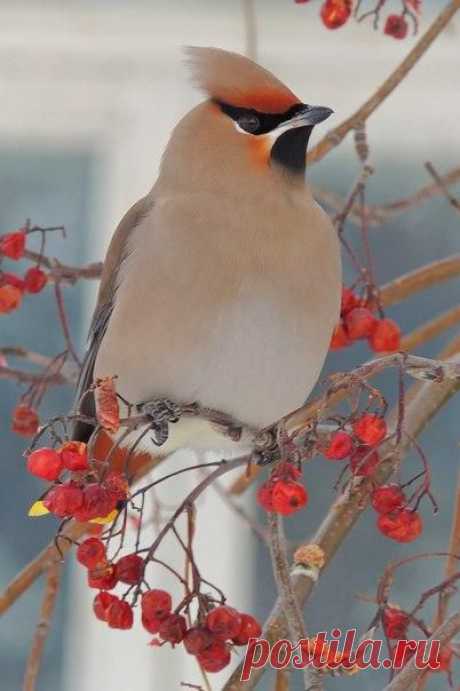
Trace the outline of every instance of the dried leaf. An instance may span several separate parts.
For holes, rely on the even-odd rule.
[[[114,382],[114,377],[105,377],[97,380],[95,389],[96,415],[99,422],[104,429],[112,433],[117,432],[120,426],[120,416],[119,405]]]

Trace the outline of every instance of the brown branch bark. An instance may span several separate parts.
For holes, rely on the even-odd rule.
[[[61,281],[73,284],[79,279],[88,279],[92,280],[99,279],[101,276],[103,266],[102,262],[95,262],[82,266],[74,266],[63,264],[56,259],[45,256],[30,250],[25,250],[23,256],[28,259],[34,262],[40,262],[41,266],[48,269],[50,277],[53,281]]]
[[[35,691],[37,679],[40,668],[45,645],[54,611],[59,589],[61,566],[58,562],[54,562],[48,568],[45,590],[40,612],[40,618],[34,634],[32,645],[28,659],[25,674],[23,686],[23,691]]]
[[[407,397],[405,416],[405,428],[407,435],[400,444],[396,454],[394,448],[382,449],[382,462],[372,480],[353,481],[341,495],[335,500],[315,535],[306,542],[318,545],[324,553],[326,567],[329,563],[369,503],[372,490],[376,483],[381,484],[388,480],[400,462],[401,458],[410,448],[410,439],[418,436],[429,422],[459,388],[458,382],[446,381],[441,384],[427,383],[415,384]],[[278,600],[264,627],[263,636],[271,643],[286,636],[286,620],[283,613],[281,604]],[[261,668],[252,671],[250,680],[241,683],[241,666],[238,666],[224,687],[224,691],[239,691],[255,688],[265,670]],[[293,579],[295,592],[299,601],[304,604],[312,594],[318,574],[312,577],[307,569],[304,575],[300,575],[297,568]],[[389,418],[390,430],[397,426],[398,411],[396,406]],[[446,354],[441,352],[440,358]]]
[[[414,683],[425,673],[425,669],[420,669],[415,666],[415,655],[391,682],[387,685],[383,691],[405,691],[412,688]],[[447,621],[438,628],[428,640],[428,649],[432,641],[440,641],[441,648],[451,640],[456,634],[460,632],[460,611],[450,617]]]
[[[460,0],[451,0],[436,18],[428,29],[421,37],[414,47],[400,64],[366,102],[353,114],[325,136],[311,151],[306,158],[310,162],[316,162],[320,160],[332,149],[339,145],[348,133],[358,125],[366,121],[381,104],[394,90],[408,74],[447,25],[455,14],[460,8]]]
[[[460,322],[460,306],[449,310],[422,325],[403,337],[401,344],[401,350],[408,352],[413,351],[422,345],[438,336],[453,326]]]
[[[403,275],[382,286],[381,291],[381,298],[383,306],[386,307],[396,304],[421,291],[460,275],[460,254],[456,254],[420,267],[409,273]]]

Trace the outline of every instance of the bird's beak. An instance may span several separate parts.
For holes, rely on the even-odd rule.
[[[331,108],[320,106],[315,106],[305,105],[303,110],[295,115],[289,122],[289,127],[295,128],[305,126],[314,126],[325,120],[334,112]]]

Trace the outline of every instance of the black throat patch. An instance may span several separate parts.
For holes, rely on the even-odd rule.
[[[296,175],[304,175],[306,168],[306,154],[308,143],[313,127],[311,126],[301,126],[284,132],[276,140],[271,150],[270,159],[275,163],[282,166],[290,173]]]

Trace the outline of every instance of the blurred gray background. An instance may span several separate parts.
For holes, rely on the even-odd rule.
[[[212,45],[244,52],[246,40],[242,1],[166,0],[0,1],[0,234],[20,226],[29,217],[39,225],[66,224],[68,239],[52,238],[48,253],[74,264],[100,259],[109,237],[122,212],[153,184],[164,144],[175,121],[201,98],[189,86],[180,51],[183,44]],[[329,105],[337,112],[331,127],[352,113],[415,43],[412,37],[399,42],[354,21],[338,32],[325,31],[318,18],[319,1],[297,6],[293,0],[256,1],[258,59],[308,101]],[[368,186],[369,203],[383,203],[411,193],[430,181],[422,163],[430,159],[441,173],[460,163],[460,118],[460,21],[457,17],[408,78],[369,121],[368,134],[375,173]],[[112,691],[180,688],[180,680],[200,684],[198,671],[182,652],[150,649],[142,632],[112,632],[93,621],[81,572],[68,567],[53,629],[49,641],[38,688],[50,691],[95,691],[103,685]],[[354,597],[360,593],[373,594],[377,580],[387,562],[404,554],[446,549],[458,461],[458,401],[452,400],[421,440],[433,468],[433,488],[441,509],[434,518],[427,503],[422,509],[426,527],[422,539],[408,548],[386,540],[376,532],[371,511],[364,516],[325,574],[305,613],[310,631],[355,627],[365,630],[374,610]],[[267,555],[245,525],[211,494],[200,503],[202,518],[199,539],[200,563],[230,596],[231,603],[265,618],[276,595]],[[10,412],[21,392],[15,384],[1,381],[0,422],[2,481],[0,488],[0,580],[3,585],[51,538],[54,520],[33,521],[25,516],[29,503],[40,491],[39,483],[23,472],[23,441],[9,433]],[[371,233],[378,278],[382,283],[421,264],[460,250],[459,219],[442,197],[395,218]],[[50,356],[64,348],[51,292],[27,300],[19,312],[1,320],[1,345],[25,345]],[[19,691],[25,660],[38,613],[40,586],[35,586],[0,622],[0,689]],[[311,496],[309,508],[289,523],[289,536],[296,542],[315,530],[333,497],[335,467],[318,459],[304,473]],[[452,281],[389,310],[407,332],[458,299],[460,282]],[[308,172],[311,181],[344,196],[348,192],[359,169],[349,140]],[[395,600],[409,607],[418,593],[442,579],[442,564],[430,562],[404,571],[394,587]],[[82,284],[65,291],[66,305],[77,342],[82,350],[96,285]],[[385,673],[367,672],[347,680],[328,680],[327,688],[376,690],[384,686]],[[327,371],[348,368],[370,356],[364,345],[330,356]],[[71,391],[54,390],[46,397],[42,415],[65,411],[71,403]],[[425,0],[421,31],[445,1]],[[177,486],[165,497],[174,502],[196,478]],[[435,355],[448,336],[425,346],[424,355]],[[385,393],[392,399],[396,378],[381,382]],[[252,492],[243,501],[252,515],[258,514]],[[447,688],[445,676],[431,680],[429,689]],[[260,688],[271,689],[274,681],[268,674]],[[220,688],[225,674],[213,677],[214,689]]]

